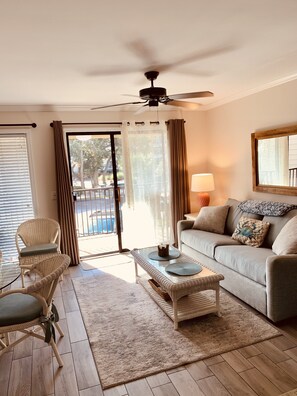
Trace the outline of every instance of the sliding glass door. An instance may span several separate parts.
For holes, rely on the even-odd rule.
[[[114,252],[121,252],[126,250],[122,244],[122,206],[125,201],[125,187],[122,163],[122,153],[121,136],[119,132],[105,132],[87,133],[67,132],[67,141],[74,199],[78,241],[79,241],[80,257],[87,257]]]

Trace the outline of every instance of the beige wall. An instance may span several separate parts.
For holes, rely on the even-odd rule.
[[[252,192],[252,170],[250,137],[252,132],[265,129],[297,124],[297,80],[275,87],[219,107],[206,112],[206,121],[209,139],[208,164],[208,170],[214,173],[216,190],[213,194],[212,204],[221,204],[229,197],[240,199],[252,199],[281,201],[291,203],[296,203],[296,196],[290,196]]]
[[[186,121],[185,126],[186,135],[187,151],[188,162],[189,178],[189,184],[191,189],[191,178],[192,174],[197,173],[205,173],[209,171],[208,166],[208,141],[209,139],[207,131],[206,118],[206,112],[191,112],[187,111],[189,112],[184,112],[183,117]],[[190,192],[190,196],[191,206],[191,211],[194,212],[198,210],[197,193]]]

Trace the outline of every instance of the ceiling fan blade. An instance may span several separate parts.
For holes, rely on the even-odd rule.
[[[181,101],[174,100],[170,100],[165,103],[164,104],[172,106],[175,106],[187,108],[187,109],[192,110],[198,109],[201,105],[202,104],[197,103]]]
[[[145,63],[154,64],[156,63],[154,51],[145,40],[141,39],[136,39],[126,44],[127,48],[130,50]]]
[[[156,59],[156,51],[143,39],[137,39],[123,44],[137,57],[142,60],[142,64],[146,65],[145,67],[125,66],[118,65],[102,67],[102,68],[99,67],[95,70],[91,70],[86,74],[90,76],[113,75],[127,74],[141,71],[145,72],[151,70],[157,70],[160,72],[164,72],[175,68],[184,65],[199,61],[203,59],[220,55],[220,54],[232,51],[236,48],[234,45],[223,45],[191,53],[181,58],[169,63],[163,63]],[[192,71],[186,71],[188,75]]]
[[[116,75],[129,74],[139,72],[139,68],[137,67],[129,67],[117,66],[113,66],[107,67],[109,66],[102,66],[104,67],[99,67],[95,70],[90,70],[92,71],[87,72],[87,76],[93,77],[100,76],[111,75]]]
[[[215,47],[210,49],[202,50],[203,51],[194,52],[183,58],[174,62],[174,66],[176,66],[190,63],[196,61],[211,57],[216,56],[222,53],[228,52],[234,50],[235,47],[231,45],[227,45],[225,46]]]
[[[122,103],[111,105],[102,106],[91,108],[91,110],[95,110],[107,108],[121,106],[133,104],[133,105],[136,104],[143,104],[147,102],[141,102],[137,101],[139,102],[130,102]]]
[[[134,53],[135,56],[142,60],[143,64],[150,65],[144,69],[143,67],[127,66],[116,65],[114,66],[99,67],[95,70],[88,72],[89,76],[114,75],[127,74],[139,72],[140,70],[145,71],[154,69],[154,65],[158,63],[155,59],[155,55],[153,49],[142,39],[137,39],[132,41],[124,44],[130,51]]]
[[[149,105],[148,103],[146,104],[141,107],[134,113],[135,115],[140,114],[144,112],[148,109],[149,109]]]
[[[235,47],[231,45],[224,45],[226,46],[215,47],[213,48],[191,53],[184,57],[176,60],[170,63],[160,63],[160,62],[155,64],[155,70],[157,70],[160,72],[165,72],[172,69],[182,65],[184,65],[202,60],[206,58],[213,57],[221,54],[222,53],[228,52],[234,50]],[[189,70],[187,73],[189,74]]]
[[[123,96],[132,97],[139,98],[139,95],[124,94],[123,94],[120,95]]]
[[[212,92],[208,91],[203,91],[199,92],[185,93],[169,95],[169,98],[176,99],[181,99],[194,98],[211,97],[214,95]]]

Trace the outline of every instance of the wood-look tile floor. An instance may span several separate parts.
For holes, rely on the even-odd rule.
[[[52,396],[103,396],[197,396],[201,395],[210,396],[214,395],[227,396],[255,395],[268,396],[284,394],[297,395],[297,391],[293,391],[297,386],[297,317],[277,325],[283,335],[279,337],[204,360],[103,391],[100,382],[93,359],[86,332],[71,280],[72,278],[93,276],[97,270],[84,271],[79,267],[69,267],[58,287],[54,298],[60,314],[60,323],[65,333],[65,337],[59,338],[57,343],[64,362],[64,367],[59,369],[50,347],[39,340],[28,339],[15,347],[13,351],[9,351],[0,358],[0,396],[41,396],[45,395]],[[130,264],[124,264],[108,268],[104,267],[103,271],[123,276],[130,280],[134,278],[134,266]]]

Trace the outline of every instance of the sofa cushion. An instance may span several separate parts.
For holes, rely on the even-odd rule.
[[[272,249],[275,254],[280,255],[293,254],[297,254],[297,216],[295,216],[287,222],[278,235],[275,240],[272,246]]]
[[[297,215],[297,209],[295,209],[290,211],[283,216],[277,216],[279,217],[271,216],[264,216],[263,221],[269,222],[270,226],[269,231],[266,237],[264,242],[263,247],[266,247],[271,248],[277,236],[286,223],[293,217]]]
[[[194,222],[193,229],[196,229],[219,234],[223,234],[224,232],[226,219],[228,214],[229,206],[207,206],[201,208],[199,213],[197,217]]]
[[[215,252],[215,258],[218,262],[252,280],[265,286],[266,284],[266,259],[270,256],[274,255],[271,249],[263,248],[258,248],[242,245],[240,246],[220,246],[216,247]]]
[[[292,204],[288,204],[283,202],[265,201],[253,200],[248,200],[241,202],[239,205],[240,209],[246,212],[251,213],[270,216],[282,216],[293,209],[297,209],[297,206]]]
[[[245,217],[241,217],[237,226],[233,234],[232,233],[232,238],[244,244],[254,247],[258,247],[262,245],[269,228],[270,224],[259,220],[247,218]]]
[[[189,230],[185,230],[181,232],[181,241],[188,246],[194,249],[211,258],[214,258],[215,250],[216,247],[222,245],[240,245],[240,243],[232,239],[230,236],[212,233],[198,230],[191,229]]]
[[[264,219],[263,218],[263,216],[255,214],[243,212],[238,206],[238,205],[242,202],[235,199],[230,198],[226,201],[225,205],[229,206],[228,216],[227,217],[225,227],[225,234],[226,234],[231,236],[234,232],[237,225],[241,217],[243,216],[260,220]]]

